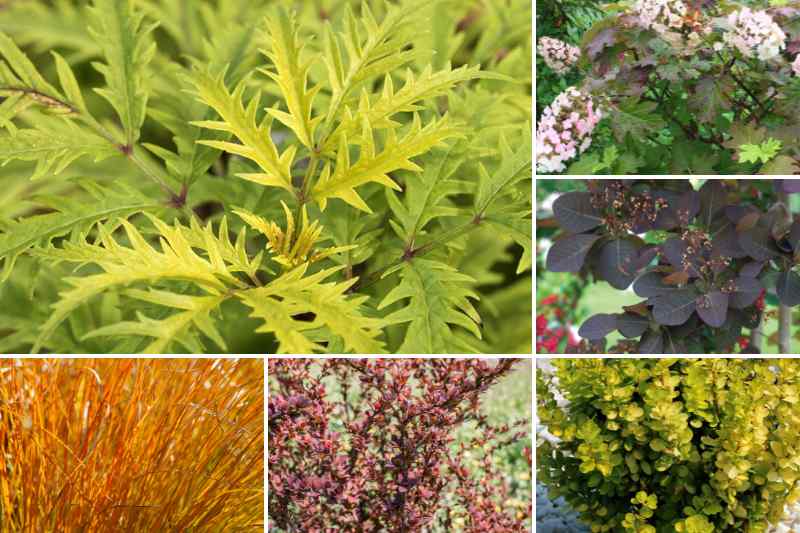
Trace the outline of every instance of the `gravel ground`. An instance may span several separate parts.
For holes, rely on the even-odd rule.
[[[545,485],[537,484],[536,491],[536,533],[588,533],[590,529],[578,521],[576,513],[560,498],[556,500],[550,500]],[[770,527],[767,533],[800,533],[800,502],[790,507],[787,506],[784,518],[779,524]],[[538,424],[538,417],[535,416],[537,440],[541,439],[553,442],[559,440],[549,433],[546,428]],[[553,368],[548,361],[539,359],[536,363],[537,367],[547,372],[552,372]],[[556,398],[560,405],[566,404],[566,400],[557,393]]]

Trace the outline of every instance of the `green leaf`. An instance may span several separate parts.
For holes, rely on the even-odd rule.
[[[634,138],[644,137],[653,132],[659,130],[666,126],[666,122],[655,111],[657,107],[656,102],[642,101],[632,97],[621,101],[615,106],[609,106],[610,123],[616,139],[620,143],[624,142],[628,133]]]
[[[328,199],[338,198],[359,209],[371,213],[371,210],[354,189],[365,183],[376,182],[399,191],[397,184],[387,175],[391,172],[399,170],[422,171],[420,167],[411,161],[413,157],[423,154],[438,146],[442,146],[445,139],[463,137],[461,129],[452,125],[447,116],[439,120],[433,120],[423,128],[419,115],[415,115],[410,128],[402,138],[398,137],[394,130],[390,130],[382,150],[378,153],[371,125],[365,118],[363,122],[359,159],[355,164],[351,163],[346,135],[341,137],[336,163],[334,169],[327,163],[312,191],[312,196],[320,205],[321,209],[325,209]]]
[[[94,90],[112,105],[121,121],[126,139],[126,146],[132,146],[139,138],[140,130],[145,118],[148,97],[147,78],[147,67],[156,51],[156,45],[150,34],[157,24],[143,25],[143,13],[134,13],[131,0],[95,0],[94,7],[90,9],[91,20],[90,33],[102,49],[106,63],[94,62],[94,67],[106,78],[107,88]]]
[[[215,325],[210,313],[221,305],[229,296],[225,294],[206,296],[192,296],[157,290],[144,291],[135,289],[131,289],[124,292],[126,296],[158,305],[181,310],[161,320],[152,319],[140,313],[137,321],[123,321],[97,329],[84,336],[82,340],[108,336],[128,336],[151,337],[155,339],[141,353],[154,354],[167,352],[172,347],[183,346],[187,353],[203,353],[207,351],[193,330],[195,328],[204,334],[223,350],[227,350],[226,345]]]
[[[37,120],[37,129],[28,129],[20,130],[9,136],[0,137],[0,163],[4,165],[15,160],[37,162],[32,179],[37,179],[49,174],[56,175],[60,173],[78,158],[85,156],[93,157],[95,162],[120,154],[105,138],[79,127],[69,120],[52,119],[52,117],[44,117],[48,120]]]
[[[277,83],[288,109],[288,113],[272,108],[268,109],[269,113],[293,131],[302,144],[311,150],[315,147],[315,128],[324,117],[320,116],[312,118],[312,112],[314,99],[320,88],[320,84],[311,89],[307,88],[309,71],[311,66],[311,61],[302,62],[301,57],[302,49],[294,16],[288,16],[283,9],[279,9],[276,16],[267,18],[268,37],[271,48],[262,52],[273,62],[276,71],[261,70]]]
[[[160,234],[161,251],[154,248],[147,242],[138,229],[126,220],[119,220],[131,245],[123,246],[113,237],[108,224],[98,224],[99,242],[92,245],[84,239],[64,244],[63,248],[53,248],[37,251],[35,255],[47,259],[80,263],[94,263],[102,269],[102,273],[64,279],[71,288],[60,293],[60,299],[53,307],[53,314],[43,326],[32,352],[37,352],[57,328],[77,307],[105,291],[142,282],[153,284],[163,280],[178,280],[189,281],[209,296],[220,296],[231,287],[245,287],[232,273],[225,263],[218,242],[206,241],[203,248],[208,257],[201,257],[195,250],[192,244],[185,236],[185,228],[177,224],[173,228],[153,217],[149,217]]]
[[[408,354],[431,353],[464,353],[465,345],[457,336],[452,326],[465,329],[480,339],[481,333],[479,326],[481,320],[471,301],[479,297],[469,288],[474,279],[460,273],[453,268],[441,262],[423,258],[415,258],[404,263],[400,271],[401,283],[389,292],[377,308],[383,309],[399,301],[408,300],[406,306],[389,314],[386,318],[387,323],[408,323],[405,339],[398,352]]]
[[[307,264],[303,264],[279,277],[265,286],[241,292],[236,295],[252,309],[252,316],[265,321],[256,331],[275,334],[279,344],[278,353],[294,354],[324,352],[326,348],[308,335],[323,327],[343,342],[347,351],[364,354],[381,353],[384,349],[383,343],[378,340],[384,321],[364,316],[361,309],[368,296],[347,296],[347,290],[356,282],[357,277],[345,282],[323,282],[342,267],[323,270],[307,276]],[[313,319],[305,321],[296,317],[312,313]]]
[[[258,124],[256,116],[260,103],[260,93],[255,94],[245,110],[242,100],[246,86],[244,82],[239,83],[232,94],[226,89],[223,75],[212,77],[209,72],[196,71],[193,79],[200,99],[216,111],[223,121],[200,121],[191,123],[204,128],[230,133],[236,136],[241,144],[218,140],[202,140],[198,143],[244,157],[257,163],[264,173],[256,174],[238,174],[238,176],[262,185],[282,188],[293,193],[291,169],[297,147],[293,144],[280,153],[271,136],[271,117],[266,117]]]
[[[5,259],[4,267],[0,282],[8,279],[19,256],[32,248],[46,246],[55,238],[71,233],[75,235],[86,232],[99,221],[127,217],[135,213],[159,207],[158,203],[153,201],[130,188],[121,186],[117,189],[109,189],[90,182],[85,182],[81,186],[88,196],[63,196],[41,199],[40,203],[55,210],[51,213],[31,216],[21,220],[5,223],[0,234],[0,260]]]
[[[781,141],[773,138],[769,138],[760,144],[743,144],[739,145],[738,157],[740,163],[767,163],[772,159],[780,152],[782,145]]]
[[[480,176],[478,190],[475,198],[474,207],[476,214],[481,215],[487,211],[498,198],[511,192],[513,187],[524,180],[532,179],[531,128],[524,128],[519,144],[515,143],[516,152],[510,145],[504,135],[501,135],[499,145],[500,165],[491,175],[481,163],[479,168]]]

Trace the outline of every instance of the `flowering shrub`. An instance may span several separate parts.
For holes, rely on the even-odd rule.
[[[480,411],[482,394],[518,365],[516,360],[412,359],[332,359],[326,360],[286,359],[269,361],[270,390],[269,407],[269,521],[282,530],[362,532],[431,530],[502,533],[527,531],[526,520],[530,519],[530,482],[515,487],[514,482],[505,478],[495,462],[502,449],[517,446],[517,458],[527,469],[529,464],[523,441],[529,433],[528,421],[500,426],[491,425]],[[479,435],[455,444],[454,433],[467,422],[477,424]],[[527,506],[512,512],[508,503],[516,493],[526,494]],[[467,468],[467,456],[477,457],[478,470]]]
[[[727,20],[732,29],[724,33],[723,40],[725,44],[736,47],[744,57],[751,58],[756,57],[762,61],[767,61],[776,57],[785,47],[786,35],[766,11],[753,12],[748,7],[744,7],[738,11],[731,13]]]
[[[554,215],[564,232],[554,243],[547,254],[546,268],[551,271],[590,275],[621,291],[631,288],[643,300],[614,314],[596,314],[581,324],[579,335],[604,349],[604,338],[615,330],[627,339],[614,351],[651,354],[732,353],[735,345],[757,352],[758,347],[742,346],[742,331],[756,329],[763,319],[765,290],[775,294],[779,303],[790,308],[800,304],[800,274],[796,271],[800,258],[800,219],[794,218],[785,203],[750,197],[753,182],[730,180],[709,180],[697,191],[689,180],[586,180],[588,191],[563,193],[553,204]],[[774,187],[781,195],[800,191],[800,181],[775,180],[758,184],[768,192]]]
[[[537,413],[542,425],[559,440],[537,442],[538,480],[547,484],[552,498],[563,496],[595,532],[626,531],[641,533],[672,532],[698,533],[727,532],[763,532],[782,518],[785,505],[800,498],[800,443],[796,440],[800,427],[800,360],[681,359],[563,359],[554,361],[557,381],[537,370]],[[566,401],[558,402],[556,393]]]
[[[548,37],[542,37],[539,41],[538,52],[543,58],[546,64],[557,73],[564,74],[570,70],[578,60],[580,55],[580,49],[577,47],[556,39]]]
[[[800,140],[796,133],[800,120],[798,105],[800,94],[797,55],[800,50],[800,1],[773,2],[766,8],[744,5],[728,0],[693,2],[678,0],[638,0],[628,3],[606,4],[606,17],[595,22],[581,37],[578,74],[564,73],[567,84],[594,104],[595,112],[602,120],[577,142],[573,151],[568,146],[558,151],[550,133],[556,112],[537,106],[538,121],[536,146],[537,170],[541,173],[602,174],[800,174]]]
[[[602,115],[590,97],[572,86],[558,96],[555,100],[545,111],[537,127],[536,149],[540,156],[537,160],[537,167],[546,172],[559,172],[565,168],[564,162],[585,151],[591,145],[591,134]]]

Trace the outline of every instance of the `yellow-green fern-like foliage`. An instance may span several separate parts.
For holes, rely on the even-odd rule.
[[[94,0],[90,3],[59,0],[14,2],[0,12],[0,322],[0,352],[64,352],[475,353],[524,353],[531,349],[531,3],[527,0],[268,1]]]
[[[537,451],[538,479],[549,487],[551,497],[564,496],[593,531],[655,533],[765,532],[770,524],[780,523],[786,505],[800,497],[800,360],[682,359],[566,359],[553,361],[555,373],[537,372],[538,419],[552,436],[538,436]]]

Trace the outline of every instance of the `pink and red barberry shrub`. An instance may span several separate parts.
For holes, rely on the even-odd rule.
[[[269,361],[270,391],[269,408],[269,522],[280,530],[361,532],[433,530],[500,533],[528,531],[531,506],[521,515],[504,509],[504,504],[512,495],[514,489],[493,460],[498,451],[530,438],[529,422],[522,421],[509,425],[493,426],[480,411],[482,394],[513,370],[518,361],[509,359],[498,361],[454,359],[421,360],[351,359],[285,359]],[[458,441],[455,434],[467,421],[477,424],[480,436]],[[479,457],[478,469],[467,463],[466,456]],[[521,447],[520,461],[528,464]]]

